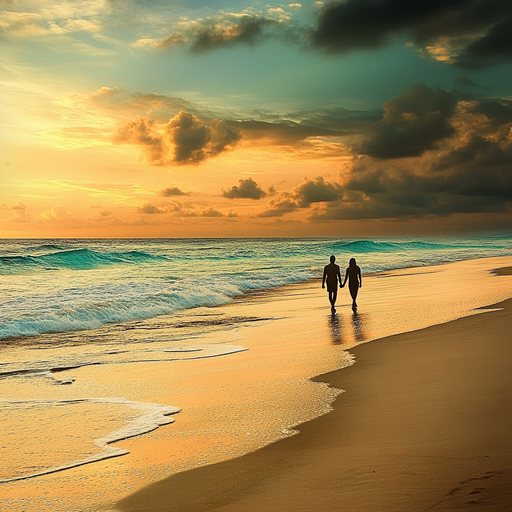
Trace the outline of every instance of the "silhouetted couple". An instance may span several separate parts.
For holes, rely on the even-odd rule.
[[[352,308],[355,312],[357,308],[356,297],[357,299],[358,289],[362,286],[361,269],[356,263],[355,258],[351,258],[349,262],[349,266],[346,270],[345,279],[343,283],[341,278],[340,267],[335,262],[335,256],[330,256],[330,264],[324,267],[322,287],[324,289],[327,282],[327,290],[329,294],[329,300],[331,304],[331,311],[336,313],[335,304],[337,298],[338,282],[343,289],[348,279],[348,286],[353,301]]]

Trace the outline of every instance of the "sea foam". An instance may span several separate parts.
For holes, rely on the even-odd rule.
[[[121,398],[110,398],[93,398],[50,400],[45,399],[23,400],[6,400],[0,399],[0,404],[6,408],[10,405],[27,406],[47,405],[64,406],[68,404],[85,403],[97,403],[118,404],[126,406],[136,410],[138,415],[121,428],[114,431],[109,434],[94,441],[94,446],[100,448],[102,452],[77,460],[73,460],[57,466],[52,466],[40,471],[11,478],[1,479],[0,483],[4,483],[27,479],[61,471],[106,459],[121,456],[130,452],[126,449],[110,446],[113,443],[150,432],[163,425],[169,424],[175,421],[171,415],[181,412],[179,408],[167,405],[132,401]]]

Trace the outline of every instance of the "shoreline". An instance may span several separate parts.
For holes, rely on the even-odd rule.
[[[366,512],[373,510],[396,512],[468,510],[475,506],[486,512],[512,509],[512,408],[512,382],[509,371],[512,357],[509,335],[512,324],[512,299],[482,308],[485,313],[468,316],[444,323],[379,339],[351,348],[357,364],[310,379],[345,391],[335,399],[332,411],[296,427],[300,434],[278,441],[238,458],[176,474],[150,485],[119,501],[115,509],[124,512],[207,511],[248,512],[265,510],[315,512],[328,509]],[[512,268],[508,267],[498,275],[511,275]]]
[[[204,323],[205,316],[224,327],[208,331],[205,342],[211,343],[244,345],[247,351],[224,357],[174,363],[156,362],[103,365],[84,367],[64,374],[74,383],[70,386],[29,387],[29,380],[15,378],[6,389],[8,395],[34,398],[34,390],[44,398],[119,396],[129,400],[162,404],[182,408],[172,426],[161,427],[152,433],[114,444],[128,451],[127,455],[28,481],[9,484],[2,488],[5,506],[14,512],[66,512],[83,510],[114,511],[113,504],[140,488],[173,474],[186,474],[191,468],[212,467],[248,454],[256,453],[280,439],[300,438],[302,434],[293,435],[312,419],[325,416],[340,391],[315,377],[352,364],[350,352],[368,341],[469,315],[482,316],[477,308],[495,302],[494,297],[512,297],[508,280],[491,274],[493,268],[512,264],[512,257],[499,257],[490,262],[487,258],[430,267],[408,268],[376,276],[367,276],[362,290],[360,314],[352,315],[348,291],[339,294],[338,313],[330,316],[326,294],[319,282],[296,283],[223,306],[194,310],[180,318],[179,324]],[[236,322],[245,318],[258,318],[259,322]],[[273,504],[267,503],[262,508],[274,510]],[[432,305],[432,297],[443,298]],[[82,426],[77,423],[74,428],[81,432]],[[76,493],[77,485],[81,490],[79,499]],[[188,343],[193,346],[196,342],[191,338]],[[342,393],[340,400],[349,395]]]

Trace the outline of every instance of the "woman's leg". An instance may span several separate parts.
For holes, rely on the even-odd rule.
[[[357,299],[358,290],[358,286],[350,286],[349,284],[349,289],[353,302],[352,306],[353,308],[357,308],[356,297]]]

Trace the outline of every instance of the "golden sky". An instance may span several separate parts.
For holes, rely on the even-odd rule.
[[[0,234],[5,237],[145,237],[438,235],[505,231],[512,225],[512,67],[512,3],[498,0],[494,11],[481,15],[484,0],[417,2],[405,14],[396,0],[355,0],[277,4],[220,0],[144,1],[0,0],[0,151]]]

